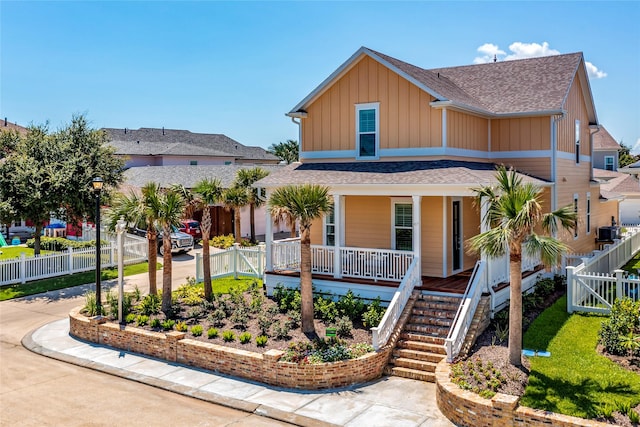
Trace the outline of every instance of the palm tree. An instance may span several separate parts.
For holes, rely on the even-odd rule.
[[[172,228],[176,226],[183,215],[185,204],[184,198],[177,192],[170,189],[159,194],[158,202],[154,207],[158,226],[162,229],[163,243],[163,282],[162,305],[162,311],[168,316],[171,310],[172,290],[172,267],[171,236]]]
[[[281,142],[277,144],[273,144],[269,147],[267,151],[272,154],[273,154],[288,164],[298,161],[299,157],[299,145],[297,141],[289,139],[285,142]]]
[[[255,208],[261,206],[265,202],[264,197],[264,190],[251,186],[256,182],[269,175],[269,172],[259,167],[255,167],[251,169],[238,169],[236,177],[235,184],[240,187],[245,189],[248,194],[248,202],[250,209],[250,234],[251,242],[255,242]]]
[[[290,237],[293,238],[297,237],[296,230],[296,219],[290,212],[287,208],[281,207],[283,208],[274,207],[270,212],[275,224],[278,225],[283,221],[290,230]]]
[[[544,265],[548,266],[557,265],[560,256],[569,249],[564,243],[554,237],[558,230],[558,221],[565,230],[575,229],[577,222],[577,216],[572,206],[567,206],[550,213],[543,213],[541,198],[544,190],[531,183],[523,183],[521,177],[513,170],[508,170],[503,166],[499,166],[496,173],[498,184],[496,188],[488,186],[475,189],[476,205],[487,203],[487,211],[482,220],[490,229],[469,239],[467,243],[472,251],[477,253],[484,252],[488,256],[493,258],[503,256],[508,250],[510,262],[509,355],[509,363],[516,366],[521,366],[522,338],[522,280],[521,269],[523,248],[529,255],[539,255]],[[547,235],[539,235],[534,231],[540,226]]]
[[[169,188],[173,191],[178,193],[184,198],[185,202],[185,208],[183,214],[183,218],[193,218],[195,212],[200,209],[202,202],[196,196],[196,195],[182,184],[172,184]]]
[[[330,201],[327,187],[311,184],[291,185],[278,188],[271,196],[268,203],[268,209],[272,215],[285,209],[293,217],[299,221],[301,237],[300,253],[301,265],[300,269],[301,289],[301,311],[302,329],[304,333],[314,333],[312,280],[311,269],[311,258],[310,229],[313,221],[317,219],[330,210]]]
[[[204,287],[205,297],[209,302],[213,295],[211,279],[210,252],[210,245],[209,247],[211,225],[212,225],[210,210],[210,206],[217,202],[220,198],[222,194],[222,187],[219,179],[204,179],[195,184],[193,190],[199,197],[202,205],[203,211],[201,226],[202,235],[203,257]]]
[[[249,198],[247,192],[243,188],[236,186],[232,186],[224,191],[222,197],[222,202],[227,210],[233,210],[234,214],[234,231],[236,243],[241,243],[242,239],[241,234],[241,219],[240,212],[242,207],[246,206],[249,202]]]
[[[160,190],[158,183],[147,183],[142,189],[140,195],[133,191],[130,191],[129,195],[120,194],[116,195],[113,205],[108,215],[109,226],[111,230],[115,230],[116,223],[121,216],[128,224],[136,226],[141,225],[147,228],[146,235],[148,243],[148,263],[149,285],[149,294],[157,295],[157,229],[156,227],[158,198]]]

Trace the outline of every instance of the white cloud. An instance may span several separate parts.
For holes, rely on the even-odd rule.
[[[640,138],[638,138],[636,142],[633,147],[632,147],[630,151],[632,154],[636,154],[640,153]]]
[[[598,79],[603,78],[607,76],[607,73],[603,71],[598,69],[596,66],[591,63],[587,61],[585,61],[586,68],[588,73],[589,77]]]
[[[549,47],[549,43],[545,41],[541,44],[535,43],[531,43],[515,42],[509,45],[509,50],[511,53],[507,55],[505,51],[501,50],[499,46],[489,43],[485,43],[476,50],[483,55],[474,58],[473,63],[477,64],[493,62],[495,56],[499,61],[504,61],[522,59],[546,56],[558,55],[562,52]],[[606,72],[599,70],[596,66],[589,62],[585,61],[585,65],[588,73],[591,78],[599,79],[607,76]]]

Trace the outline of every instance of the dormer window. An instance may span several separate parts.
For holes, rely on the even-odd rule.
[[[379,103],[369,103],[365,104],[356,104],[356,155],[358,159],[377,159],[379,156]]]

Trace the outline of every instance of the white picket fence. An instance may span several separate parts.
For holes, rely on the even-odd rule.
[[[265,270],[266,262],[266,250],[263,244],[251,247],[242,247],[237,244],[235,244],[226,250],[211,253],[209,261],[210,263],[211,278],[217,278],[231,276],[246,276],[262,278]],[[196,253],[196,281],[201,283],[204,279],[203,257],[201,253]]]
[[[619,269],[640,250],[640,228],[633,228],[613,244],[605,246],[602,251],[595,251],[591,257],[583,259],[578,266],[566,266],[567,280],[567,311],[571,313],[577,311],[593,312],[608,314],[614,301],[619,298],[628,297],[638,301],[640,288],[640,280],[637,275],[628,275],[623,271]]]
[[[19,258],[0,260],[0,285],[23,284],[30,281],[76,273],[95,269],[96,263],[96,247],[74,249],[70,248],[66,251],[27,257],[23,252]],[[123,254],[125,264],[132,264],[147,260],[147,241],[137,236],[126,235]],[[101,246],[101,267],[105,268],[117,266],[118,256],[118,250],[115,242],[110,242],[110,244]]]

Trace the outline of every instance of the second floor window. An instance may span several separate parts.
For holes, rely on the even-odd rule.
[[[605,159],[605,170],[608,170],[613,171],[614,169],[614,156],[605,156],[604,161]]]
[[[356,143],[357,157],[365,159],[368,158],[377,158],[379,155],[378,151],[379,143],[379,103],[369,103],[367,104],[356,104]]]
[[[574,211],[576,214],[577,216],[578,212],[578,195],[576,194],[574,194]],[[578,223],[577,220],[574,229],[574,239],[577,239],[578,237]]]
[[[580,121],[576,119],[575,124],[575,163],[578,164],[580,163]]]

